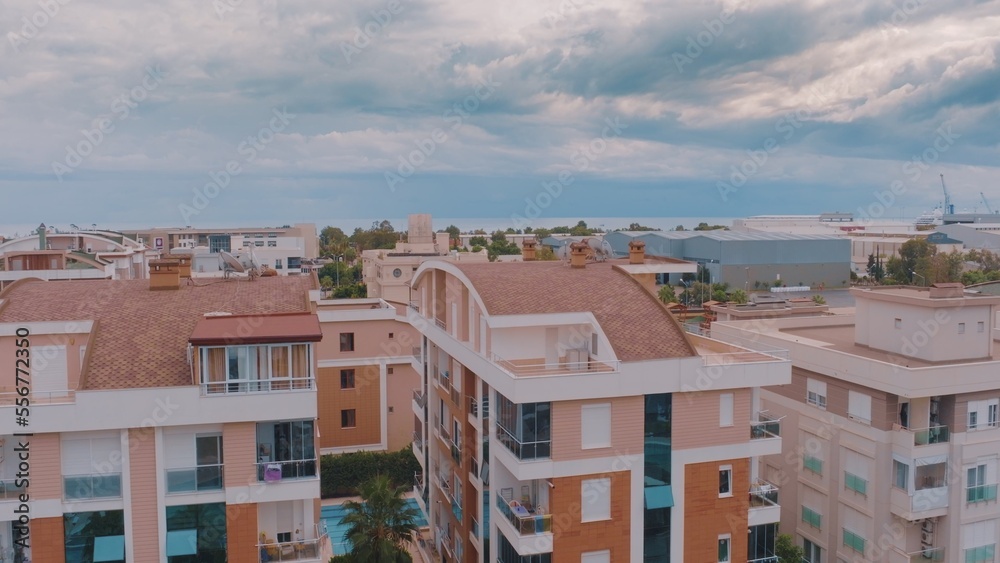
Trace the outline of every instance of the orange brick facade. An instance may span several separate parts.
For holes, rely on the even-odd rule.
[[[243,504],[239,505],[226,505],[226,524],[228,561],[249,562],[260,561],[260,554],[256,546],[259,542],[258,529],[258,504]]]
[[[685,465],[685,484],[684,561],[694,561],[705,562],[718,560],[718,543],[720,535],[729,534],[731,538],[731,563],[746,563],[748,550],[748,521],[750,466],[747,458],[733,460]],[[719,491],[720,487],[719,468],[730,464],[733,470],[732,483],[732,497],[720,497]]]
[[[381,443],[381,400],[380,365],[358,365],[349,367],[321,368],[318,373],[318,421],[320,433],[320,448],[338,448],[354,446],[364,446]],[[341,370],[354,370],[354,388],[341,389]],[[355,426],[351,428],[342,428],[342,410],[355,410]]]
[[[46,518],[32,519],[30,526],[32,558],[36,561],[50,563],[67,563],[65,557],[65,542],[64,521],[62,517]]]
[[[570,563],[579,562],[583,553],[595,551],[610,550],[612,563],[631,561],[630,545],[631,515],[631,491],[630,472],[615,472],[604,474],[566,477],[553,479],[554,488],[550,492],[551,512],[553,516],[552,528],[554,533],[553,554],[553,563]],[[583,500],[581,489],[583,480],[611,478],[611,520],[586,523],[581,521]]]

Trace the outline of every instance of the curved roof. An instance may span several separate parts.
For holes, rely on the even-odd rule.
[[[25,280],[13,284],[2,293],[5,304],[0,311],[0,323],[97,320],[88,353],[90,359],[80,389],[113,389],[192,385],[191,374],[187,359],[188,340],[205,313],[223,311],[236,315],[308,312],[308,290],[315,289],[313,276],[277,276],[254,281],[238,280],[200,285],[182,285],[180,289],[168,291],[150,291],[148,280],[100,280],[65,283]]]
[[[697,355],[680,325],[664,306],[634,278],[614,266],[628,261],[610,261],[602,263],[589,263],[582,269],[572,268],[564,261],[539,261],[498,263],[453,264],[471,283],[490,315],[519,315],[579,312],[592,312],[610,342],[619,360],[626,361],[639,361],[693,356]]]

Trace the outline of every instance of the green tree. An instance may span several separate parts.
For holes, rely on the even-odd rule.
[[[586,236],[591,235],[595,232],[588,227],[585,221],[580,220],[575,226],[569,229],[569,234],[576,236]]]
[[[779,534],[775,546],[775,554],[778,558],[779,563],[801,563],[805,555],[803,549],[795,544],[792,536],[788,534]]]
[[[629,224],[628,228],[624,230],[631,231],[660,231],[661,229],[645,226],[635,222]]]
[[[544,238],[551,236],[552,232],[550,229],[542,228],[537,228],[533,230],[533,235],[534,233],[536,238],[540,241]],[[527,232],[527,229],[524,230]]]
[[[349,246],[349,238],[339,227],[327,226],[321,230],[319,238],[320,240],[320,252],[321,256],[326,256],[343,254]]]
[[[658,293],[658,297],[661,302],[665,303],[677,302],[677,297],[675,293],[674,289],[671,285],[667,284],[660,287]]]
[[[346,537],[352,548],[352,555],[358,561],[377,563],[405,563],[411,560],[406,547],[417,531],[416,521],[418,517],[416,509],[409,506],[404,495],[409,489],[405,486],[394,486],[387,475],[377,475],[361,487],[361,502],[349,501],[343,505],[347,512],[341,522],[348,526]]]
[[[926,285],[933,282],[931,259],[936,253],[936,247],[924,238],[907,240],[898,250],[898,261],[895,265],[895,271],[889,269],[889,262],[886,266],[886,273],[897,280],[905,280],[909,283],[919,280],[921,285]]]
[[[728,230],[728,227],[721,225],[710,225],[705,222],[701,222],[692,230],[698,231],[721,230]]]
[[[494,243],[502,242],[505,243],[507,242],[506,234],[504,231],[496,230],[491,235],[491,241]]]
[[[825,298],[821,295],[816,295],[812,296],[812,300],[815,304],[819,305],[823,305],[827,304]]]
[[[457,226],[453,225],[449,225],[445,230],[449,235],[449,246],[451,246],[451,241],[460,240],[461,232]]]
[[[683,225],[679,224],[672,230],[680,232],[681,231],[686,231],[685,227]]]
[[[485,247],[489,245],[489,241],[483,236],[474,236],[469,239],[469,244],[473,246]]]
[[[748,301],[748,295],[744,290],[738,289],[733,291],[730,295],[730,301],[736,304],[746,304]]]
[[[541,261],[553,261],[558,259],[557,257],[551,248],[544,246],[540,246],[536,252],[536,260]]]

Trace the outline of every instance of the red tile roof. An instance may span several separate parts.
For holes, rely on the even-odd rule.
[[[677,321],[659,301],[637,281],[623,271],[613,268],[613,264],[627,264],[627,260],[588,264],[584,269],[573,269],[564,261],[453,264],[471,281],[490,315],[507,315],[579,312],[592,312],[610,341],[619,360],[636,361],[693,356],[697,354]]]
[[[265,315],[231,315],[206,317],[199,320],[189,340],[191,344],[198,346],[219,346],[243,344],[256,344],[302,342],[319,342],[323,335],[317,315],[305,313],[277,313]]]
[[[183,284],[179,290],[150,291],[148,280],[114,281],[103,280],[60,282],[28,281],[12,284],[1,296],[8,302],[0,312],[0,323],[97,320],[88,352],[90,360],[81,383],[81,389],[108,389],[180,386],[193,384],[187,358],[188,340],[198,322],[209,312],[226,312],[238,315],[301,312],[308,312],[307,291],[315,288],[313,276],[280,276],[255,280],[196,280],[196,285]]]

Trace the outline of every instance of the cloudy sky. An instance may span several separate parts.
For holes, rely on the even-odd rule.
[[[941,203],[940,173],[944,173],[957,209],[982,210],[980,190],[1000,209],[1000,71],[1000,1],[800,0],[671,1],[519,0],[476,2],[453,0],[372,0],[329,2],[298,0],[24,1],[0,3],[4,39],[0,61],[0,208],[0,224],[140,223],[206,226],[218,222],[285,222],[360,217],[400,217],[418,211],[446,217],[709,216],[868,210],[889,217],[915,216]]]

